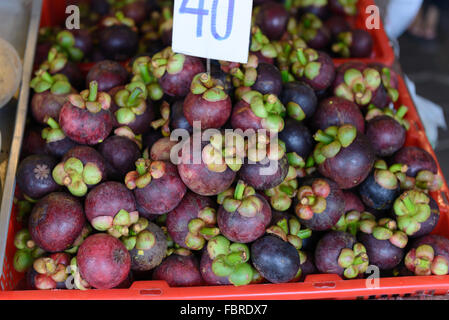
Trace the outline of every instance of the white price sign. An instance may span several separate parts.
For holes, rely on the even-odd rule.
[[[174,7],[172,48],[174,52],[206,58],[244,63],[247,63],[248,57],[252,8],[252,0],[175,0]]]

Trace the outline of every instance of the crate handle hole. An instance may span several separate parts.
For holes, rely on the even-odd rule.
[[[313,283],[313,286],[316,288],[334,288],[336,287],[336,283],[332,281],[328,281],[326,282],[319,282]]]
[[[162,290],[160,289],[155,288],[153,289],[144,289],[140,290],[139,294],[140,293],[142,295],[151,295],[155,296],[158,295],[162,295]]]

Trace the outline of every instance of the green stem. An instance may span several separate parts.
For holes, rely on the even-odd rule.
[[[151,81],[151,77],[149,72],[148,65],[143,63],[139,65],[140,73],[143,80],[146,85],[150,83]]]
[[[301,48],[297,50],[297,55],[298,59],[301,64],[301,65],[305,66],[307,63],[308,62],[306,57],[302,48]]]
[[[304,239],[309,238],[312,234],[312,233],[311,229],[304,229],[302,230],[301,230],[296,234],[299,238]]]
[[[43,80],[47,81],[45,82],[53,83],[54,81],[52,76],[46,71],[41,75],[41,76]]]
[[[53,129],[58,129],[60,128],[59,124],[52,118],[50,116],[47,120],[47,124]]]
[[[401,119],[405,116],[408,110],[408,109],[405,105],[401,105],[397,111],[396,113],[396,117],[400,118]]]
[[[138,98],[142,91],[140,88],[135,88],[131,93],[128,98],[127,103],[128,106],[135,106]]]
[[[145,163],[145,161],[137,161],[136,164],[136,171],[138,172],[139,176],[141,176],[145,174],[146,174],[147,170]]]
[[[96,81],[92,81],[91,83],[90,81],[89,87],[90,91],[89,92],[88,101],[92,102],[96,101],[97,97],[98,89],[98,82]]]
[[[403,199],[403,202],[407,209],[411,214],[414,214],[416,210],[416,208],[414,204],[408,196]]]
[[[245,184],[243,180],[239,180],[236,186],[234,194],[234,198],[237,200],[242,200],[245,188]]]
[[[321,142],[327,144],[332,143],[330,142],[334,141],[334,138],[328,135],[321,130],[319,130],[315,133],[314,138],[315,140],[319,142]]]

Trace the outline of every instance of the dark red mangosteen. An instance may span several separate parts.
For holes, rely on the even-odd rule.
[[[255,192],[254,188],[246,186],[244,182],[240,180],[237,184],[235,188],[231,188],[225,191],[218,196],[218,201],[221,205],[217,214],[217,219],[219,230],[225,237],[234,242],[247,243],[254,241],[263,235],[271,220],[271,209],[269,203],[261,196]]]
[[[427,235],[415,240],[412,245],[412,249],[406,254],[404,263],[408,270],[419,276],[436,275],[447,275],[449,272],[449,240],[441,235]]]
[[[325,49],[328,45],[331,38],[331,34],[327,28],[320,19],[315,15],[311,13],[307,13],[302,16],[298,22],[297,30],[297,34],[304,39],[309,47],[318,50]]]
[[[263,34],[259,27],[253,27],[251,31],[252,36],[251,38],[250,51],[257,55],[259,62],[270,63],[268,64],[273,64],[274,60],[277,56],[277,52],[275,47],[270,41],[267,36]]]
[[[222,85],[212,78],[206,73],[202,73],[195,76],[192,81],[189,94],[186,97],[183,104],[183,114],[192,127],[195,121],[200,122],[202,129],[219,128],[225,124],[231,115],[232,105],[231,99],[226,93]]]
[[[92,50],[93,46],[93,41],[91,37],[90,32],[86,29],[76,29],[72,30],[64,30],[59,32],[56,36],[56,41],[59,46],[66,52],[71,61],[79,62],[89,55]]]
[[[400,193],[400,183],[404,178],[407,167],[406,165],[399,164],[395,164],[389,167],[384,160],[377,160],[374,165],[374,169],[364,181],[359,185],[358,190],[362,200],[367,207],[379,210],[388,210],[392,208],[394,202]]]
[[[339,220],[344,213],[345,205],[345,199],[343,193],[333,181],[323,178],[311,178],[302,182],[297,194],[297,196],[294,200],[294,209],[296,214],[299,218],[301,223],[313,230],[320,231],[331,229]]]
[[[371,63],[367,66],[377,70],[381,76],[382,81],[382,85],[373,93],[372,103],[376,106],[380,108],[386,107],[391,102],[395,103],[398,99],[399,95],[398,88],[398,77],[395,71],[383,64],[379,63]]]
[[[405,146],[395,153],[392,160],[396,163],[402,163],[408,166],[407,175],[411,177],[416,177],[420,171],[429,171],[434,174],[437,174],[437,166],[436,162],[430,153],[423,149],[415,146]]]
[[[166,226],[170,237],[180,246],[187,249],[196,250],[200,250],[210,238],[219,234],[219,229],[215,227],[217,221],[215,207],[216,209],[216,204],[211,198],[195,194],[196,193],[188,192],[178,206],[172,211],[167,214]]]
[[[292,73],[297,79],[305,82],[311,86],[316,91],[324,90],[330,87],[335,78],[335,68],[331,58],[326,53],[309,48],[305,49],[300,48],[296,52],[296,56],[293,56],[291,68]]]
[[[286,108],[289,116],[297,121],[301,121],[305,119],[310,119],[314,114],[317,107],[317,97],[312,87],[304,82],[293,81],[288,83],[284,84],[280,99]]]
[[[396,112],[388,108],[382,110],[375,108],[369,108],[365,118],[367,121],[366,130],[366,134],[368,138],[372,143],[373,148],[377,155],[383,157],[391,156],[403,146],[405,142],[407,130],[409,129],[410,125],[406,119],[403,119],[408,109],[406,106],[402,105]]]
[[[341,16],[338,16],[334,15],[336,16],[332,16],[323,23],[330,32],[332,37],[333,38],[337,37],[337,35],[343,32],[347,32],[351,30],[351,28],[349,24],[345,18]]]
[[[124,67],[119,63],[115,61],[108,60],[104,60],[98,62],[91,68],[86,77],[86,84],[89,85],[93,81],[97,81],[98,85],[98,90],[101,91],[106,92],[117,86],[125,85],[128,79],[128,73]]]
[[[59,124],[66,135],[72,140],[78,143],[83,144],[94,145],[103,142],[105,138],[109,135],[112,130],[113,122],[113,116],[109,110],[111,102],[111,98],[106,92],[98,92],[98,83],[94,81],[90,83],[90,89],[82,91],[79,95],[70,95],[69,100],[62,108],[59,117]]]
[[[435,228],[439,220],[440,214],[438,205],[432,197],[424,192],[414,189],[416,190],[409,190],[402,193],[395,201],[393,205],[394,214],[397,218],[398,229],[402,230],[410,237],[414,238],[426,235],[432,232]]]
[[[356,238],[352,235],[348,233],[339,231],[330,231],[323,236],[318,243],[315,252],[315,264],[320,273],[326,273],[337,274],[348,279],[352,279],[363,275],[369,265],[369,259],[365,248],[362,244],[357,242]]]
[[[329,7],[331,11],[338,15],[344,15],[355,16],[357,13],[357,4],[358,0],[329,0]]]
[[[164,93],[157,79],[154,75],[152,71],[152,62],[150,56],[145,55],[135,58],[130,67],[132,70],[133,78],[132,76],[131,82],[141,82],[145,84],[146,88],[147,95],[147,99],[155,101],[162,99]]]
[[[52,176],[52,171],[57,164],[57,160],[49,155],[31,155],[21,161],[17,171],[17,183],[20,189],[24,194],[33,199],[39,199],[52,192],[57,191],[60,187],[55,181]]]
[[[46,257],[37,258],[33,263],[32,268],[28,271],[27,278],[28,285],[33,289],[41,290],[56,289],[68,289],[66,285],[66,281],[69,275],[66,268],[69,266],[71,258],[69,254],[65,253],[53,253]]]
[[[189,92],[191,83],[196,74],[205,72],[205,68],[203,62],[200,58],[185,55],[178,53],[174,53],[171,49],[171,47],[167,47],[166,49],[154,55],[152,59],[153,73],[159,80],[159,82],[165,94],[179,98],[185,97]]]
[[[332,51],[340,56],[344,58],[365,58],[371,56],[373,49],[373,41],[372,37],[370,33],[364,30],[360,29],[353,29],[353,30],[345,32],[340,33],[337,35],[337,39],[332,46]]]
[[[91,286],[98,289],[108,289],[113,288],[120,284],[127,278],[130,271],[131,263],[131,258],[126,248],[121,241],[107,234],[99,233],[90,236],[83,242],[78,251],[76,261],[81,276]]]
[[[304,160],[308,158],[312,151],[313,150],[314,142],[312,135],[310,131],[305,125],[298,121],[291,118],[285,119],[285,125],[283,130],[279,134],[279,138],[285,145],[287,153],[294,152]]]
[[[355,127],[351,125],[344,125],[339,127],[335,126],[329,127],[324,131],[318,130],[314,137],[318,143],[314,151],[314,157],[315,161],[318,165],[318,171],[324,176],[336,182],[340,188],[345,189],[353,188],[363,182],[369,174],[374,164],[375,158],[375,154],[369,141],[363,133],[358,133]]]
[[[285,33],[289,16],[288,12],[282,4],[273,1],[269,1],[262,4],[259,9],[258,13],[256,17],[256,21],[257,25],[261,28],[262,32],[271,40],[279,40],[283,35]]]
[[[300,16],[306,14],[306,13],[310,13],[315,15],[321,19],[326,19],[329,15],[328,0],[308,0],[300,2],[299,13]]]
[[[356,127],[358,132],[365,133],[365,123],[363,115],[360,110],[360,109],[354,102],[338,97],[331,97],[321,101],[311,121],[312,128],[316,130],[324,130],[331,126],[340,126],[346,124],[350,124]]]
[[[153,280],[165,280],[170,287],[188,287],[201,285],[203,282],[199,268],[199,264],[197,259],[191,252],[184,250],[179,253],[175,252],[168,257],[157,267],[153,270]]]
[[[37,202],[32,211],[29,220],[29,231],[34,242],[40,247],[48,252],[55,252],[62,251],[70,247],[82,232],[86,220],[84,214],[83,208],[81,204],[76,198],[64,193],[55,192],[48,195]]]
[[[34,119],[41,124],[46,124],[46,118],[50,117],[58,120],[61,108],[68,100],[69,94],[77,93],[75,89],[72,88],[66,76],[62,74],[56,74],[52,76],[48,72],[41,69],[36,72],[36,77],[31,80],[30,87],[34,89],[35,93],[33,96],[31,103],[31,111]]]
[[[141,25],[148,17],[148,13],[147,6],[145,0],[133,0],[131,1],[127,1],[126,3],[121,9],[124,15],[129,18],[133,20],[134,20],[137,25]]]
[[[153,161],[141,158],[136,161],[136,166],[137,170],[129,172],[125,178],[126,185],[130,190],[134,190],[134,194],[138,203],[150,214],[163,214],[171,211],[180,203],[185,194],[187,189],[181,178],[175,165],[167,161]]]
[[[45,148],[48,153],[58,158],[62,158],[68,151],[78,145],[66,136],[62,130],[57,122],[53,118],[49,117],[50,118],[46,118],[46,122],[48,125],[48,127],[43,129],[41,135],[42,138],[45,139],[46,145],[45,143]]]

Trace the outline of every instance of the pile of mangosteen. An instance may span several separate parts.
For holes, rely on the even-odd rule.
[[[140,0],[123,1],[95,0],[81,1],[82,29],[74,31],[54,27],[40,29],[34,76],[30,84],[33,93],[17,178],[16,217],[24,227],[15,234],[14,269],[27,273],[22,287],[32,289],[128,288],[135,280],[163,279],[171,286],[185,286],[299,282],[312,273],[334,273],[345,279],[364,278],[369,265],[376,265],[385,276],[424,275],[444,275],[449,273],[449,239],[431,234],[439,222],[439,209],[433,195],[443,184],[433,157],[421,147],[404,145],[409,127],[406,106],[399,104],[398,75],[386,65],[349,62],[335,67],[332,57],[370,57],[373,45],[369,32],[351,28],[348,17],[357,15],[357,1],[329,0],[301,1],[254,1],[254,15],[248,64],[212,60],[209,73],[205,60],[171,51],[172,1]],[[201,130],[195,130],[195,123],[201,123]]]

